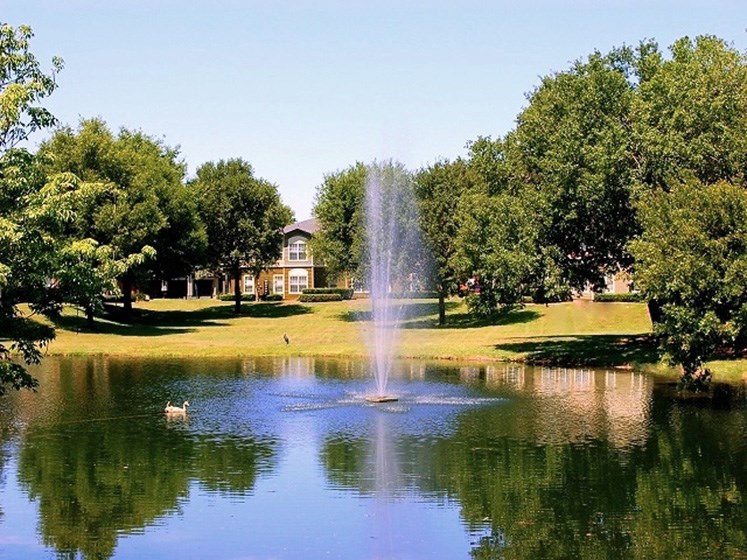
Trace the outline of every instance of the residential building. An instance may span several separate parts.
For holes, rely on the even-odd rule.
[[[282,254],[280,258],[273,266],[256,276],[248,270],[242,271],[241,284],[241,291],[245,294],[254,294],[259,298],[271,295],[279,295],[284,299],[292,300],[297,299],[306,288],[326,286],[326,275],[323,267],[315,263],[309,247],[309,240],[318,228],[318,221],[314,218],[290,224],[284,228]],[[224,292],[233,293],[233,279],[225,283]]]

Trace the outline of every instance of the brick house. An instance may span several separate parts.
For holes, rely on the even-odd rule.
[[[323,267],[315,265],[308,243],[318,226],[317,220],[313,218],[287,225],[284,229],[282,256],[272,267],[263,271],[256,277],[249,271],[242,272],[241,287],[242,294],[254,294],[259,298],[267,295],[278,294],[284,299],[290,300],[297,299],[305,288],[326,286],[326,275]],[[227,280],[222,291],[226,293],[233,293],[233,280]]]

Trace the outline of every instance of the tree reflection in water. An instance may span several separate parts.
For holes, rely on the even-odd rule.
[[[190,485],[195,480],[206,490],[231,495],[244,495],[251,491],[259,473],[270,469],[275,453],[275,442],[267,438],[256,438],[247,433],[230,435],[201,433],[188,429],[188,417],[175,422],[159,413],[127,415],[121,411],[133,410],[131,399],[137,396],[127,386],[110,379],[111,363],[102,369],[93,364],[88,374],[70,385],[60,384],[51,387],[52,379],[46,380],[45,392],[58,393],[60,405],[56,418],[32,427],[25,434],[18,461],[18,477],[29,498],[39,503],[39,533],[44,544],[53,547],[61,557],[107,558],[113,555],[119,535],[137,533],[179,510],[181,502],[189,499]],[[86,402],[99,414],[91,418],[75,418],[79,402]],[[109,408],[112,401],[117,402],[118,409]]]
[[[745,399],[743,393],[714,405],[674,400],[648,378],[631,372],[489,366],[442,369],[419,367],[405,371],[412,388],[397,405],[374,407],[350,398],[350,387],[364,387],[365,376],[356,365],[305,360],[226,366],[231,379],[183,363],[176,374],[111,361],[86,360],[72,376],[57,370],[44,381],[47,409],[34,408],[35,396],[17,396],[11,416],[15,426],[25,426],[17,436],[19,455],[12,455],[23,490],[39,505],[39,536],[62,557],[105,558],[114,554],[119,536],[166,524],[195,498],[193,491],[239,498],[243,514],[274,525],[271,534],[287,536],[289,557],[309,543],[293,544],[310,536],[284,526],[286,509],[303,504],[307,530],[343,526],[350,530],[341,542],[359,544],[364,531],[373,556],[388,557],[433,549],[421,543],[430,536],[466,537],[462,544],[475,559],[614,558],[742,558],[747,540],[747,453]],[[116,420],[116,410],[137,411],[140,402],[165,403],[164,387],[200,405],[186,419],[170,423],[162,414],[133,414]],[[275,544],[258,534],[234,536],[238,543],[271,550]],[[367,514],[331,524],[322,520],[329,511],[361,511]],[[275,466],[289,457],[309,459],[302,469]],[[319,463],[321,476],[297,482]],[[212,528],[206,526],[200,542],[213,544]],[[304,447],[297,453],[279,453],[300,440]],[[432,511],[454,512],[462,521],[456,529],[452,518]],[[285,488],[284,503],[275,504],[277,488]],[[441,391],[447,397],[423,398],[428,391]],[[247,381],[247,369],[266,372]],[[266,509],[269,503],[281,516],[272,518]],[[293,472],[294,480],[271,478]],[[54,367],[70,367],[70,361],[59,360]],[[332,534],[316,537],[326,545]],[[342,499],[348,509],[334,509]],[[203,524],[205,512],[193,516]]]

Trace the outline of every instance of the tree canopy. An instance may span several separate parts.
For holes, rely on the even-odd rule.
[[[645,295],[658,301],[662,306],[662,318],[655,326],[655,332],[660,336],[663,348],[672,362],[683,366],[686,381],[698,380],[706,373],[702,368],[703,364],[718,348],[744,348],[747,338],[747,189],[724,182],[709,185],[695,183],[674,185],[669,192],[653,191],[642,197],[638,205],[639,218],[643,226],[641,235],[630,243],[630,247],[635,259],[635,281]]]
[[[31,29],[26,26],[15,28],[7,24],[0,24],[0,394],[4,393],[8,384],[16,389],[36,387],[37,382],[22,365],[12,360],[12,353],[19,353],[27,365],[40,361],[41,351],[54,337],[54,329],[30,319],[34,313],[53,315],[59,311],[59,301],[48,281],[55,267],[57,254],[54,239],[49,230],[49,217],[54,223],[66,218],[60,213],[50,216],[40,215],[29,197],[45,182],[34,157],[19,145],[35,131],[52,126],[56,121],[50,112],[38,103],[56,89],[55,74],[63,67],[62,59],[52,59],[52,71],[46,74],[30,49]],[[30,314],[22,311],[18,305],[23,301],[28,302]]]
[[[241,304],[241,290],[240,281],[242,268],[246,268],[256,275],[276,262],[282,256],[283,228],[293,221],[293,213],[281,200],[276,185],[255,176],[251,165],[241,158],[204,163],[198,170],[196,178],[191,185],[199,199],[199,211],[206,228],[208,243],[207,260],[214,268],[226,270],[234,278],[235,312],[240,314]]]
[[[347,169],[326,175],[322,183],[317,188],[315,203],[313,212],[319,223],[319,229],[311,240],[311,248],[317,258],[325,264],[331,277],[338,277],[345,274],[352,276],[358,275],[364,249],[363,230],[363,207],[365,194],[366,166],[359,162]]]
[[[73,232],[76,237],[94,239],[98,244],[109,246],[114,257],[130,264],[117,275],[121,283],[126,310],[131,307],[131,290],[139,275],[150,271],[162,279],[188,273],[202,258],[206,245],[204,228],[198,216],[194,197],[183,182],[185,170],[176,150],[141,132],[123,129],[115,136],[101,119],[82,120],[77,130],[66,127],[59,129],[40,148],[40,155],[45,158],[47,174],[70,172],[83,181],[109,184],[108,196],[98,198],[81,211]],[[149,257],[148,261],[127,257],[141,253]]]
[[[444,160],[423,168],[415,176],[415,191],[419,216],[419,222],[425,244],[432,254],[434,282],[439,295],[439,325],[444,325],[446,321],[445,298],[457,293],[460,276],[466,269],[470,275],[476,272],[471,265],[464,262],[457,264],[455,257],[460,247],[458,237],[461,227],[457,212],[460,200],[471,190],[477,189],[481,182],[479,175],[470,168],[466,161],[458,159],[453,162]]]

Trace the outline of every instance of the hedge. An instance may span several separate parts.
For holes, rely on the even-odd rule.
[[[302,291],[302,294],[307,295],[323,295],[336,294],[340,295],[340,299],[349,300],[353,298],[353,288],[348,288],[330,287],[328,288],[307,288]],[[333,299],[323,300],[326,301],[338,301]]]
[[[221,301],[235,301],[235,294],[230,293],[218,294],[218,299]],[[241,295],[241,301],[256,301],[256,294],[246,293]]]
[[[598,302],[641,302],[643,299],[640,293],[632,292],[628,293],[602,293],[594,294],[593,301]]]
[[[314,302],[322,302],[341,301],[343,298],[340,293],[307,293],[303,292],[299,297],[299,302],[311,303]]]

